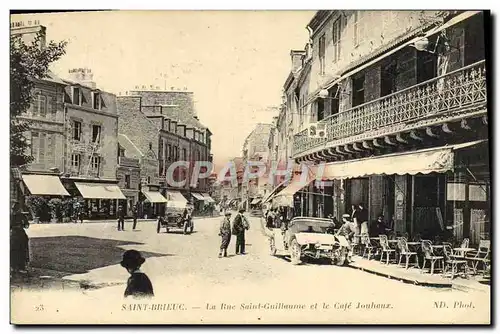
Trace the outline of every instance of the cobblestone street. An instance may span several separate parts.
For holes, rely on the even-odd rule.
[[[56,236],[61,244],[68,237],[76,248],[78,237],[100,242],[101,248],[89,257],[86,253],[71,254],[62,250],[52,260],[34,253],[38,265],[53,269],[56,262],[60,267],[66,261],[78,261],[80,268],[92,268],[85,272],[71,273],[74,264],[67,263],[64,279],[83,282],[87,286],[108,286],[100,289],[58,289],[54,286],[43,291],[26,293],[27,289],[15,289],[13,303],[23,304],[18,309],[25,310],[40,305],[44,305],[44,312],[35,312],[28,318],[35,323],[39,318],[64,319],[65,312],[73,312],[71,319],[75,319],[75,311],[99,301],[101,312],[81,313],[82,321],[100,321],[99,314],[107,313],[106,323],[123,321],[123,313],[136,305],[122,299],[128,274],[118,263],[123,250],[133,248],[142,251],[147,259],[142,269],[152,280],[155,291],[157,307],[178,307],[185,310],[149,312],[146,316],[140,312],[129,312],[126,319],[131,322],[157,322],[166,323],[232,321],[231,312],[240,314],[235,318],[249,321],[305,323],[309,312],[315,312],[317,320],[333,324],[341,314],[342,323],[363,321],[363,317],[374,320],[369,310],[377,310],[378,322],[423,323],[438,322],[440,318],[452,316],[459,324],[488,318],[489,294],[480,292],[464,292],[443,288],[433,288],[410,285],[350,268],[318,263],[310,263],[294,266],[286,258],[269,256],[267,239],[262,232],[259,218],[251,218],[251,227],[246,239],[247,256],[234,256],[234,239],[231,243],[228,258],[218,259],[219,238],[217,234],[220,218],[195,219],[195,233],[188,235],[177,233],[156,233],[156,224],[152,222],[140,222],[138,231],[131,231],[131,222],[126,222],[126,232],[117,232],[115,223],[59,224],[34,225],[28,230],[33,245]],[[228,317],[224,318],[225,312],[210,312],[226,308]],[[64,305],[57,302],[64,295]],[[179,302],[181,306],[165,305]],[[324,291],[321,295],[309,291]],[[420,309],[434,312],[417,312]],[[265,309],[275,308],[272,313]],[[287,309],[291,305],[298,309]]]

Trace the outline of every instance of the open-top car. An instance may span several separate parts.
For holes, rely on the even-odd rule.
[[[343,265],[346,261],[348,253],[347,247],[341,245],[338,238],[333,233],[333,228],[332,221],[329,219],[310,217],[295,217],[289,223],[286,229],[275,228],[271,229],[272,233],[269,239],[271,255],[289,255],[292,264],[300,264],[303,259],[310,258],[318,259],[323,258],[330,259],[335,265]]]

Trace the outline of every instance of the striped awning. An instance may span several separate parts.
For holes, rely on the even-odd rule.
[[[38,195],[61,196],[71,196],[64,187],[61,182],[60,177],[53,175],[43,175],[27,174],[21,176],[24,183],[32,195]]]

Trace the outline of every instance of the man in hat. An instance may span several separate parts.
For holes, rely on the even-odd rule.
[[[236,255],[245,255],[245,230],[249,228],[246,219],[243,214],[244,214],[245,210],[241,205],[238,212],[238,213],[233,221],[233,233],[236,237]]]
[[[118,231],[124,231],[124,226],[125,214],[123,206],[120,204],[118,207],[117,211],[118,217]]]
[[[219,255],[219,258],[223,257],[221,256],[227,257],[227,249],[229,245],[231,237],[231,225],[230,220],[231,214],[230,210],[225,212],[225,217],[224,217],[220,227],[219,234],[222,238]]]
[[[126,297],[131,296],[135,298],[150,298],[154,296],[152,284],[150,280],[146,274],[140,271],[140,267],[145,261],[141,254],[136,250],[128,250],[123,253],[123,258],[120,264],[131,274],[127,282],[127,286],[124,295]]]

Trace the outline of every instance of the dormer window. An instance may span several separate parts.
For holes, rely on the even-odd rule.
[[[101,96],[100,92],[92,92],[92,101],[93,109],[100,110],[101,108]]]
[[[81,106],[81,95],[82,93],[80,87],[72,87],[72,104]]]

